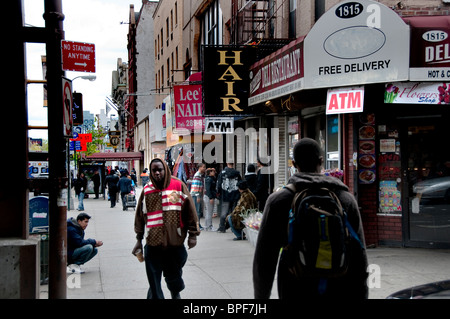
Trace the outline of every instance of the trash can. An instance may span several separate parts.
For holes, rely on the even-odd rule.
[[[49,270],[48,272],[49,264],[49,234],[48,236],[49,228],[48,216],[49,214],[49,201],[48,197],[44,196],[37,196],[29,199],[29,234],[38,234],[40,237],[40,283],[43,284],[48,284]]]

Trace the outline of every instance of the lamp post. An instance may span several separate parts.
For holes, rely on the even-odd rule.
[[[68,140],[67,143],[67,157],[68,179],[68,210],[70,210],[74,209],[74,198],[72,195],[71,181],[70,174],[70,140]],[[91,82],[96,80],[96,75],[84,75],[82,76],[78,76],[72,79],[72,83],[77,79],[89,80]],[[75,169],[76,167],[76,156],[75,157]],[[76,155],[76,150],[74,150],[75,154]]]

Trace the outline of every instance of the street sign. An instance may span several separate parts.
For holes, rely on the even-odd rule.
[[[63,118],[64,126],[63,133],[64,131],[64,136],[69,137],[73,136],[72,135],[73,118],[72,117],[73,100],[72,89],[72,81],[68,79],[63,77],[62,79],[63,95]]]
[[[84,43],[69,41],[62,40],[61,43],[62,54],[63,70],[67,71],[71,71],[90,72],[95,73],[95,44]]]

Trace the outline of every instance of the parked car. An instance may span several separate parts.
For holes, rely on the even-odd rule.
[[[446,280],[412,287],[410,288],[399,291],[388,296],[387,299],[450,299],[450,280]]]
[[[413,192],[420,195],[421,199],[443,199],[448,202],[450,202],[450,176],[445,176],[447,177],[443,177],[430,179],[416,183],[413,187]]]

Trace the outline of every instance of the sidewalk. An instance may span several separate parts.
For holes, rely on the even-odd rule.
[[[141,299],[146,298],[148,287],[144,263],[141,263],[130,253],[136,242],[134,230],[134,210],[122,211],[121,202],[112,209],[106,200],[89,198],[84,201],[85,212],[92,216],[86,232],[86,238],[95,238],[104,242],[97,256],[83,267],[86,272],[77,278],[73,277],[69,284],[74,288],[67,288],[67,299]],[[229,230],[226,234],[203,231],[198,238],[197,246],[188,252],[188,260],[182,272],[186,287],[181,293],[182,299],[253,299],[252,267],[254,248],[248,241],[233,241],[234,236]],[[380,248],[368,249],[369,264],[379,265],[374,270],[371,284],[380,288],[370,288],[369,299],[383,299],[392,293],[413,286],[443,280],[450,279],[448,267],[450,260],[450,250],[440,250],[404,248]],[[48,298],[48,286],[41,286],[41,298]],[[78,213],[77,209],[68,211],[68,217],[76,217]],[[166,298],[171,298],[163,279],[163,290]],[[277,298],[276,281],[272,293],[272,298]],[[214,218],[213,223],[216,228],[219,222],[218,218]],[[378,269],[381,276],[376,277]]]

